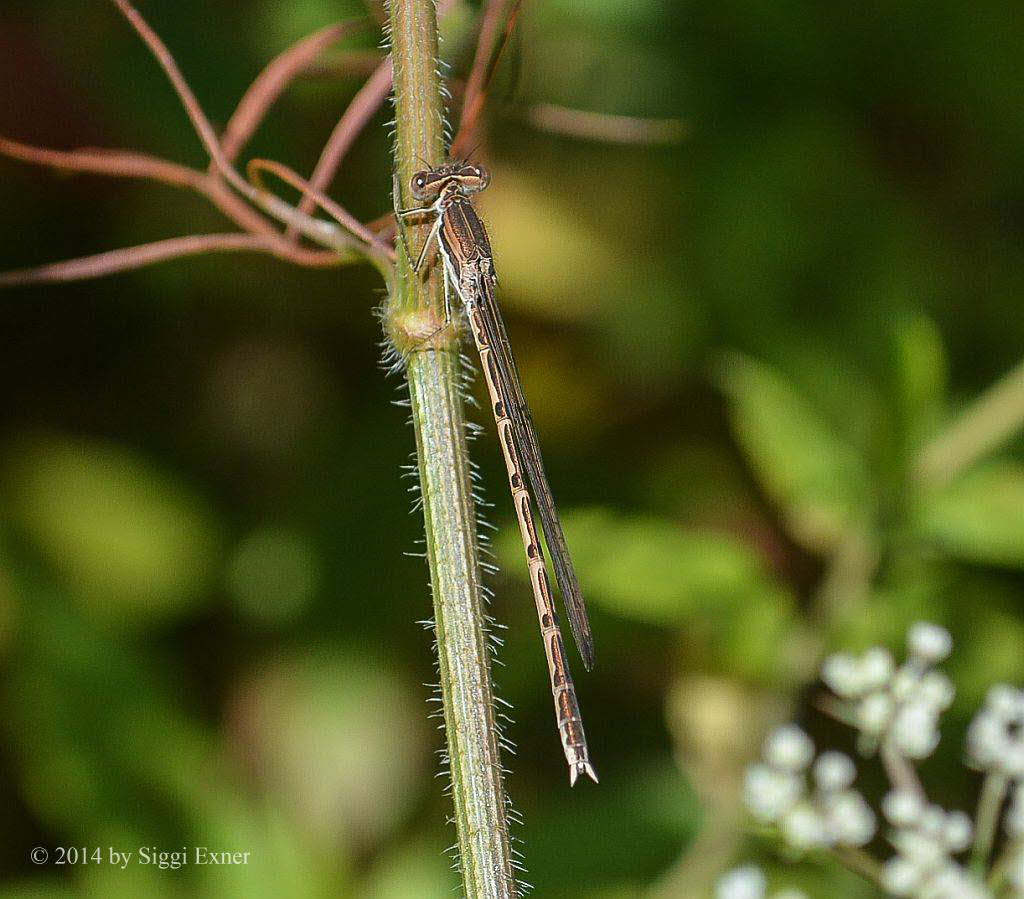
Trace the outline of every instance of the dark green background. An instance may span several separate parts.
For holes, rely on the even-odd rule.
[[[959,765],[962,728],[989,683],[1024,675],[1024,458],[1017,438],[943,487],[923,488],[912,475],[921,448],[1022,356],[1024,280],[1024,22],[1017,2],[820,4],[737,0],[701,5],[643,0],[527,2],[491,93],[478,158],[494,170],[479,206],[491,229],[504,307],[593,619],[599,664],[576,680],[601,785],[569,788],[552,718],[543,654],[490,421],[473,449],[497,528],[494,615],[509,627],[496,681],[515,709],[509,790],[526,823],[516,829],[537,896],[701,896],[729,863],[770,853],[746,834],[737,791],[741,769],[771,722],[796,716],[821,743],[851,749],[851,736],[813,711],[813,659],[823,649],[899,643],[908,622],[924,617],[949,626],[958,647],[949,668],[961,691],[925,776],[942,804],[965,808],[976,785]],[[260,256],[224,255],[174,262],[104,280],[3,292],[0,364],[0,859],[5,894],[445,897],[456,882],[442,851],[455,840],[438,770],[431,706],[430,602],[404,465],[413,446],[399,380],[380,371],[379,280],[369,267],[306,271]],[[0,134],[49,147],[132,147],[202,168],[207,160],[165,78],[111,3],[12,0],[0,15]],[[16,268],[181,234],[228,230],[204,201],[169,187],[47,171],[0,159],[0,269]],[[170,47],[211,118],[220,125],[268,58],[316,27],[364,12],[356,1],[149,2],[143,10]],[[307,171],[360,80],[313,77],[296,83],[248,149]],[[686,136],[669,146],[624,146],[541,132],[527,122],[538,103],[626,116],[680,119]],[[199,845],[252,852],[248,866],[161,871],[153,866],[32,866],[35,846],[172,850]],[[362,135],[332,186],[332,195],[365,220],[389,209],[390,174],[385,109]],[[814,859],[780,873],[780,880],[854,897],[861,888],[834,866]],[[443,49],[455,77],[467,72],[476,8],[456,6]],[[860,785],[876,799],[881,776],[865,761]],[[379,36],[369,30],[343,47],[373,48]]]

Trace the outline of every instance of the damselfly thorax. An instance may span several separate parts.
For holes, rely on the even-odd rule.
[[[588,671],[593,665],[593,641],[585,606],[541,457],[536,431],[495,295],[496,278],[491,249],[485,228],[469,198],[487,187],[491,177],[484,167],[460,161],[416,173],[409,185],[413,198],[424,205],[398,212],[400,219],[416,215],[435,216],[413,270],[419,273],[435,240],[443,261],[447,322],[452,318],[449,289],[453,289],[465,307],[486,382],[527,561],[547,661],[560,738],[574,784],[581,773],[597,780],[589,753],[542,549],[531,506],[537,507],[554,566],[555,576],[583,662]],[[527,480],[533,492],[532,502]]]

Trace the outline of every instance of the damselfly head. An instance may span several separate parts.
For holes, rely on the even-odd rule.
[[[413,198],[419,201],[429,201],[435,199],[447,188],[463,194],[471,194],[484,190],[490,182],[490,174],[484,166],[462,162],[447,164],[432,170],[419,171],[412,178],[410,188]]]

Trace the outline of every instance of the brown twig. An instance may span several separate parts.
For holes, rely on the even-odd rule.
[[[355,76],[366,77],[373,73],[384,59],[384,55],[379,50],[365,49],[350,49],[308,64],[301,74],[304,80],[329,79],[347,78]]]
[[[113,0],[118,7],[149,48],[167,76],[183,104],[196,132],[220,173],[233,187],[257,205],[288,224],[290,228],[308,217],[301,210],[297,210],[272,195],[260,192],[242,178],[225,157],[213,128],[166,46],[141,15],[128,0]],[[298,228],[309,236],[320,241],[328,233],[327,229],[337,230],[329,223],[312,220],[307,228]],[[347,243],[336,234],[333,239],[340,244]],[[379,252],[376,239],[369,246]]]
[[[317,190],[308,182],[291,169],[283,164],[272,160],[256,158],[249,161],[247,169],[251,181],[261,190],[265,190],[259,177],[260,172],[268,171],[283,181],[301,192],[313,202],[318,205],[345,227],[362,238],[370,245],[375,247],[392,261],[396,258],[393,248],[384,243],[378,235],[356,219],[342,207],[328,196]]]
[[[65,282],[88,279],[138,268],[179,257],[217,251],[242,251],[274,252],[273,242],[262,235],[235,233],[225,233],[177,237],[132,247],[103,252],[95,255],[12,271],[0,274],[0,286],[13,286],[52,282]],[[320,265],[337,265],[341,260],[336,253],[324,253]]]
[[[352,260],[355,242],[332,223],[311,217],[272,195],[255,189],[231,165],[286,85],[327,46],[352,30],[359,23],[342,23],[324,28],[293,45],[273,60],[247,90],[226,127],[223,146],[165,44],[128,0],[113,0],[148,47],[169,78],[212,162],[206,173],[144,153],[115,149],[82,148],[70,151],[43,148],[0,137],[0,155],[62,170],[151,180],[199,192],[248,233],[183,236],[46,265],[0,274],[0,286],[89,278],[202,252],[233,250],[261,251],[306,266],[331,266]],[[337,219],[348,232],[358,237],[366,253],[388,279],[394,255],[392,248],[372,230],[363,225],[338,204],[314,190],[288,168],[271,162],[260,165],[298,188]],[[280,234],[271,221],[231,191],[228,184],[288,227],[289,239]],[[312,250],[299,245],[295,236],[300,233],[332,250]]]
[[[458,158],[472,138],[476,123],[486,98],[485,88],[496,66],[501,53],[513,29],[521,4],[521,0],[514,0],[511,4],[506,0],[490,0],[483,15],[474,61],[465,89],[458,133],[452,142],[449,153],[452,158]],[[505,23],[502,39],[498,44],[498,36],[503,18]]]
[[[357,136],[390,93],[392,85],[392,63],[389,56],[378,67],[357,93],[334,128],[320,155],[309,181],[310,191],[304,194],[297,207],[300,212],[309,213],[315,204],[314,192],[323,193],[329,187],[341,162]],[[287,236],[294,237],[294,232],[289,231]]]
[[[367,222],[365,226],[378,235],[383,239],[388,240],[393,239],[397,232],[397,225],[394,212],[387,212]]]
[[[550,132],[584,139],[623,144],[638,144],[647,145],[680,143],[688,134],[688,124],[681,118],[646,118],[609,114],[568,108],[551,104],[539,104],[527,109],[526,118],[536,128]]]
[[[167,76],[179,97],[196,132],[208,153],[217,164],[221,174],[234,184],[235,177],[244,186],[244,180],[231,167],[222,151],[214,129],[167,47],[134,6],[127,0],[112,0],[147,46]]]
[[[65,151],[39,147],[0,137],[0,154],[29,163],[47,166],[69,172],[85,172],[120,177],[152,179],[172,185],[198,189],[205,178],[202,172],[155,156],[128,150],[93,148],[81,148],[70,151]]]
[[[206,196],[227,214],[248,230],[255,231],[270,229],[270,223],[229,192],[215,188],[210,178],[203,172],[151,155],[128,150],[97,148],[83,148],[67,151],[39,147],[0,137],[0,154],[30,163],[47,166],[68,172],[83,172],[118,177],[148,179],[174,186],[192,189]]]
[[[392,62],[390,56],[380,62],[370,77],[352,100],[326,142],[309,180],[312,190],[323,193],[327,190],[350,147],[369,120],[390,94],[393,80]],[[315,204],[311,194],[304,196],[298,205],[298,211],[309,213]],[[452,4],[451,0],[442,0],[438,3],[437,14],[440,19],[447,13]],[[287,232],[293,238],[293,232]]]
[[[332,44],[365,24],[356,20],[328,26],[300,40],[273,59],[261,72],[246,91],[231,117],[221,138],[221,146],[225,159],[234,161],[242,149],[262,122],[267,112],[287,86],[297,75],[306,70],[321,52]]]
[[[228,188],[220,178],[211,177],[205,173],[161,158],[133,151],[113,149],[85,148],[67,151],[38,147],[0,137],[0,153],[25,162],[47,166],[69,172],[85,172],[113,177],[144,178],[177,187],[193,189],[208,199],[229,218],[250,233],[263,236],[270,242],[274,255],[302,265],[321,266],[333,264],[340,260],[335,252],[310,250],[285,240],[265,217],[249,206]],[[321,234],[320,243],[342,249],[348,246],[323,239]],[[301,221],[296,211],[294,220],[308,230],[308,217]]]

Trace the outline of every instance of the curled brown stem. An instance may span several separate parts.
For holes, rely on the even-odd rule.
[[[274,255],[303,265],[321,266],[334,264],[340,260],[335,252],[310,250],[285,240],[265,217],[249,206],[228,188],[221,179],[176,163],[146,154],[124,150],[87,148],[65,151],[38,147],[0,137],[0,153],[22,161],[43,165],[69,172],[86,172],[114,177],[145,178],[174,186],[192,189],[206,197],[228,217],[249,233],[265,236]],[[323,232],[319,222],[295,211],[277,210],[278,217],[284,216],[322,244],[340,250],[348,249],[349,243]]]
[[[274,58],[261,72],[246,91],[227,124],[221,139],[221,146],[225,159],[234,161],[261,123],[268,111],[287,86],[297,75],[306,70],[321,52],[332,44],[361,27],[364,23],[357,21],[349,21],[325,27],[302,39]]]
[[[458,133],[452,142],[449,153],[452,158],[458,158],[472,139],[476,123],[486,98],[486,86],[497,64],[501,51],[513,28],[521,5],[521,0],[490,0],[484,12],[473,64],[465,89]]]
[[[307,80],[324,79],[335,80],[339,78],[368,77],[378,68],[384,57],[380,51],[365,49],[351,49],[330,57],[310,63],[301,73],[302,77]]]
[[[688,125],[685,120],[677,118],[647,118],[601,113],[576,109],[550,104],[537,104],[527,111],[526,118],[536,128],[552,133],[585,139],[611,143],[648,145],[680,143],[688,134]]]
[[[234,184],[233,174],[241,184],[245,185],[244,179],[235,173],[222,152],[217,136],[213,128],[167,47],[134,6],[127,0],[112,0],[116,5],[150,50],[167,76],[179,97],[196,132],[210,156],[217,164],[221,174]]]
[[[142,178],[194,190],[204,196],[247,233],[195,235],[171,238],[147,244],[0,274],[0,286],[83,279],[131,269],[174,258],[206,252],[243,250],[263,252],[306,266],[336,266],[367,254],[388,280],[395,253],[384,239],[285,166],[260,160],[252,171],[267,170],[301,191],[311,207],[317,203],[339,221],[345,232],[332,223],[315,218],[246,182],[231,165],[285,87],[325,48],[360,25],[355,21],[326,27],[291,46],[268,65],[247,90],[226,127],[222,144],[168,49],[129,0],[113,1],[149,48],[171,82],[212,162],[206,173],[144,153],[115,149],[82,148],[68,151],[43,148],[0,137],[0,155],[65,171],[100,174],[115,177]],[[348,142],[336,156],[338,162],[369,116],[365,100],[349,110],[348,129],[339,129]],[[287,238],[264,216],[232,191],[232,187],[255,205],[287,226]],[[314,250],[298,245],[298,233],[330,249]],[[390,88],[390,65],[386,82]]]
[[[231,218],[247,230],[272,232],[270,223],[230,192],[218,187],[205,173],[161,158],[133,151],[116,149],[84,148],[67,151],[38,147],[0,137],[0,154],[26,162],[47,166],[69,172],[86,172],[114,177],[141,178],[153,180],[173,186],[190,188],[206,196]]]
[[[341,162],[356,138],[368,121],[389,95],[392,87],[392,64],[389,56],[379,64],[377,68],[356,94],[333,130],[321,153],[320,157],[308,182],[310,190],[305,193],[297,207],[300,212],[309,213],[315,204],[314,196],[316,192],[323,193],[329,186]],[[294,232],[289,230],[289,236],[294,236]]]
[[[213,128],[166,46],[141,15],[128,0],[113,0],[149,48],[167,76],[183,104],[196,132],[220,173],[233,187],[261,208],[319,242],[341,247],[355,244],[330,223],[310,220],[308,216],[276,197],[257,190],[236,172],[223,152]]]
[[[341,206],[319,190],[314,189],[312,185],[284,164],[271,160],[256,158],[249,161],[247,171],[250,179],[259,190],[269,193],[263,186],[260,173],[266,170],[299,191],[333,217],[344,227],[361,238],[393,262],[395,258],[394,250],[381,240],[379,236],[356,219]]]
[[[29,163],[47,166],[65,171],[84,172],[120,177],[152,179],[176,186],[198,189],[204,179],[203,173],[182,165],[150,155],[126,150],[94,148],[82,148],[70,151],[55,150],[26,144],[0,136],[0,154]]]
[[[309,184],[313,191],[325,192],[332,181],[342,161],[355,139],[375,112],[387,98],[391,91],[393,80],[392,62],[390,56],[379,63],[373,73],[352,100],[326,142],[309,180]],[[306,214],[311,211],[315,203],[312,193],[304,195],[297,208]],[[437,15],[442,18],[452,6],[451,0],[439,0]],[[289,230],[289,237],[295,234]]]

